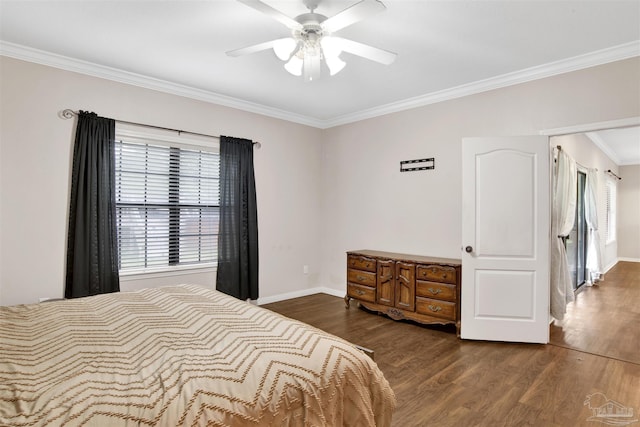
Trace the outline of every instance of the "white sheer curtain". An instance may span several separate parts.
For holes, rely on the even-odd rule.
[[[574,225],[576,208],[577,184],[577,169],[576,162],[562,150],[558,150],[557,160],[554,177],[554,187],[552,217],[551,271],[551,315],[558,320],[562,320],[566,312],[566,305],[574,299],[573,289],[563,237],[568,236]]]
[[[587,283],[590,285],[600,280],[602,272],[602,260],[600,248],[600,241],[598,227],[598,184],[597,169],[589,169],[587,174],[584,198],[585,202],[585,217],[588,227],[586,267],[588,271]]]

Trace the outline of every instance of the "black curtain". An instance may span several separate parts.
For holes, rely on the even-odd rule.
[[[80,111],[78,115],[74,149],[70,200],[65,298],[74,298],[119,291],[119,283],[117,253],[117,232],[115,218],[115,121],[98,116],[94,113]]]
[[[258,240],[257,213],[253,156],[253,144],[250,140],[221,136],[220,141],[220,213],[218,243],[218,264],[216,286],[218,290],[242,300],[258,298]]]

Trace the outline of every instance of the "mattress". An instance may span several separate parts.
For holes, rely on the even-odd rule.
[[[305,324],[201,286],[181,285],[37,304],[0,307],[0,425],[21,426],[63,425],[70,426],[388,426],[396,403],[394,394],[376,363],[348,342]]]

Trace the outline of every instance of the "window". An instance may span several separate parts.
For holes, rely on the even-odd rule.
[[[176,144],[165,144],[118,136],[115,147],[116,179],[116,217],[118,232],[118,251],[119,267],[122,272],[136,270],[161,269],[173,269],[179,266],[214,263],[217,259],[217,242],[219,209],[218,205],[219,187],[219,154],[208,147],[185,148]]]
[[[610,179],[608,179],[606,183],[606,211],[607,233],[606,244],[610,243],[616,240],[617,214],[617,191],[616,182]]]

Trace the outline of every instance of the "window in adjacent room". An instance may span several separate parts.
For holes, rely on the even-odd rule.
[[[572,278],[573,289],[575,290],[584,284],[587,279],[586,259],[587,253],[587,244],[588,228],[585,215],[585,199],[586,173],[582,171],[577,171],[577,178],[576,207],[574,226],[567,238],[565,240],[565,246],[570,274]]]
[[[120,272],[171,270],[191,266],[214,266],[217,259],[217,243],[219,208],[218,204],[219,182],[219,154],[217,146],[187,145],[171,141],[124,136],[120,134],[116,136],[116,218],[118,230],[118,255]]]
[[[606,243],[608,244],[616,240],[617,212],[617,189],[616,182],[611,179],[607,179],[606,184],[606,216],[607,234]]]

